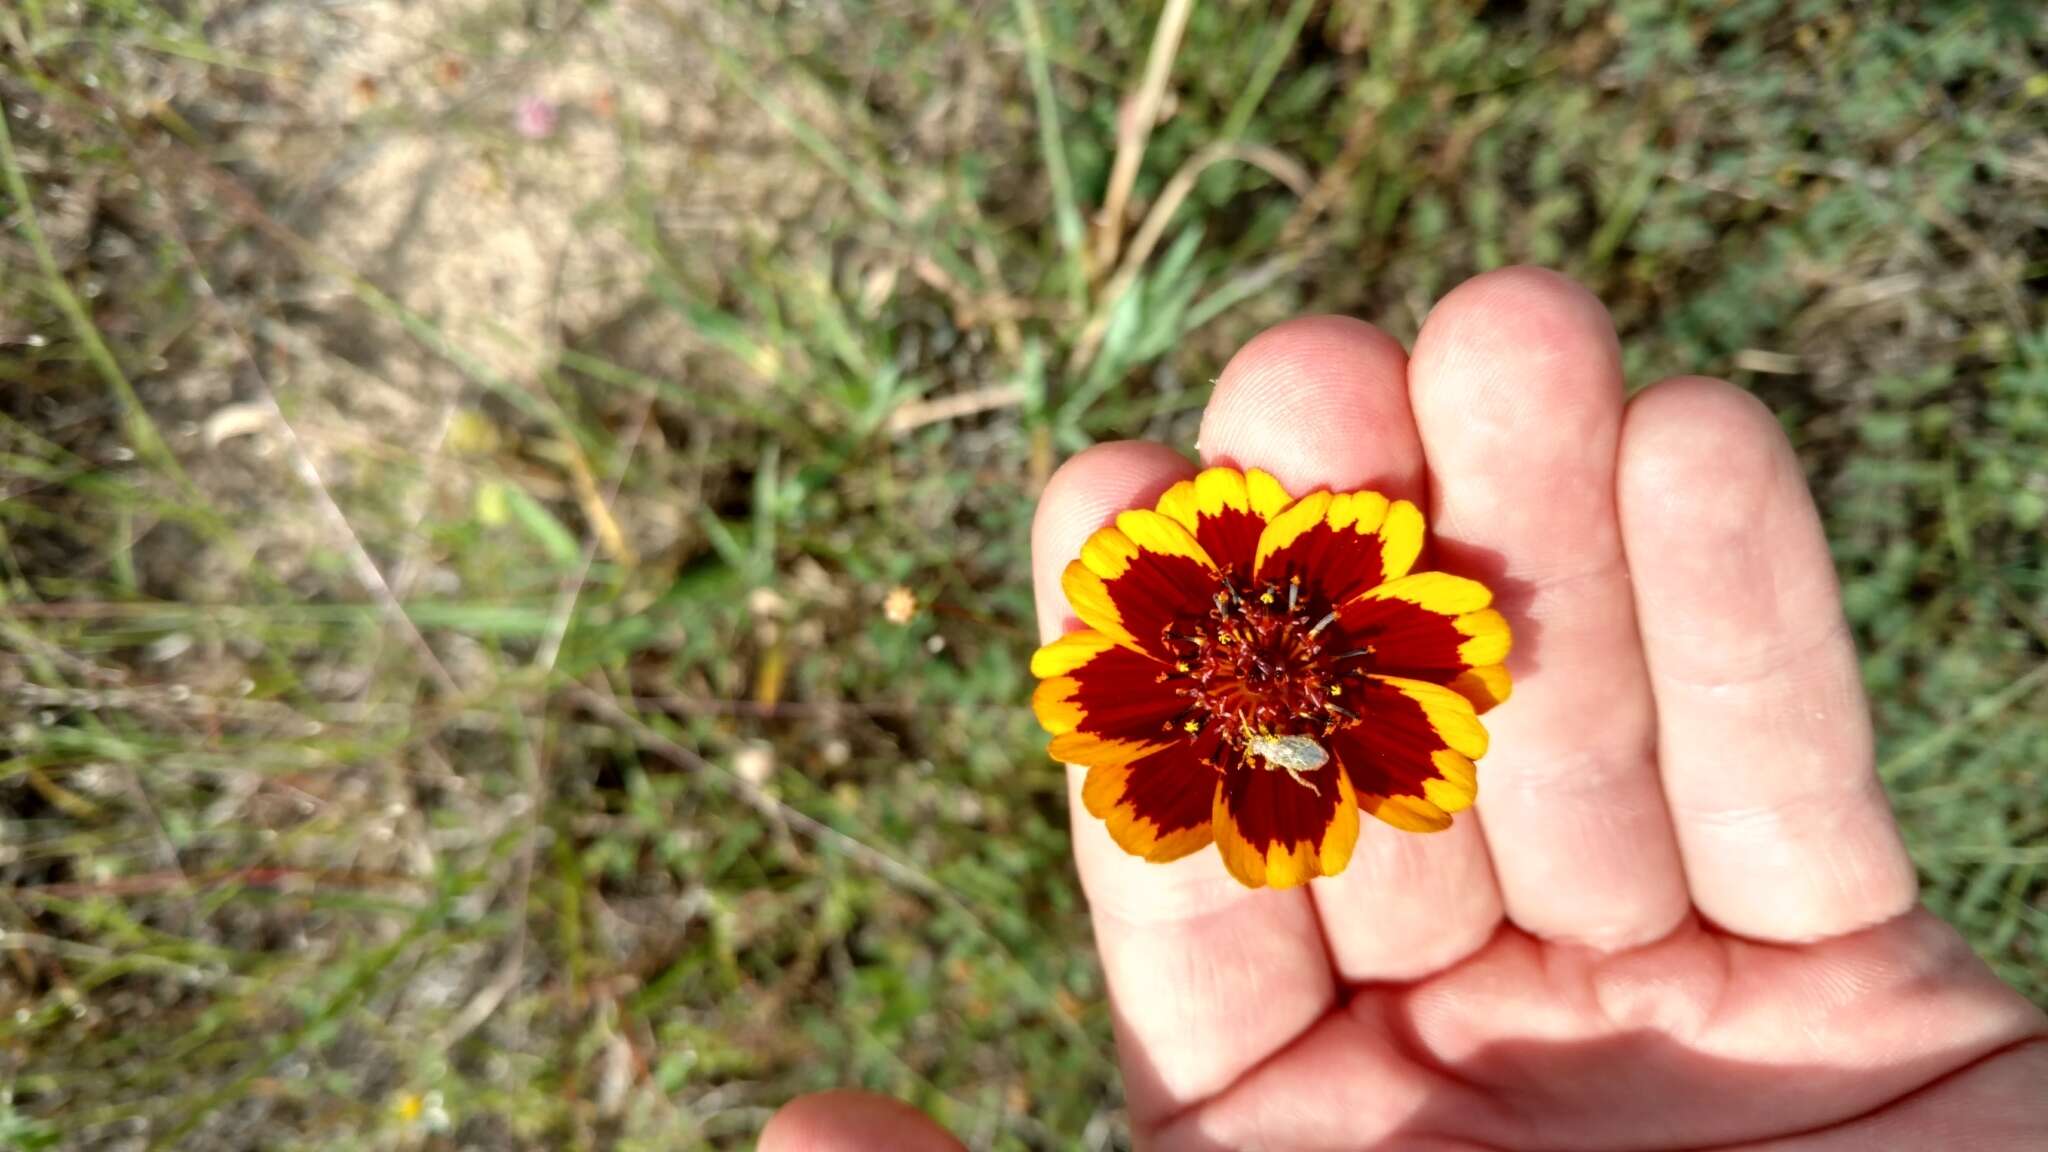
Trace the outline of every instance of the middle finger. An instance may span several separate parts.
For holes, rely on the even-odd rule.
[[[1439,549],[1453,569],[1494,578],[1499,603],[1519,632],[1510,662],[1515,696],[1487,717],[1494,741],[1482,769],[1479,810],[1508,917],[1533,934],[1615,948],[1648,942],[1669,932],[1690,908],[1683,873],[1657,776],[1653,709],[1616,512],[1615,470],[1624,393],[1615,334],[1603,307],[1584,289],[1554,272],[1515,267],[1476,277],[1438,303],[1418,337],[1409,381],[1431,476]]]

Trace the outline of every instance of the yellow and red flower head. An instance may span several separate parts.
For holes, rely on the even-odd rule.
[[[1062,576],[1065,594],[1083,625],[1033,655],[1034,711],[1052,737],[1051,756],[1087,768],[1083,802],[1127,852],[1163,863],[1216,844],[1229,871],[1247,886],[1291,886],[1343,870],[1359,834],[1360,810],[1404,831],[1440,831],[1476,796],[1475,762],[1488,741],[1477,715],[1508,697],[1509,628],[1483,584],[1443,572],[1411,572],[1424,547],[1425,520],[1414,504],[1369,491],[1292,497],[1267,472],[1216,467],[1167,489],[1153,508],[1128,510],[1090,538]]]

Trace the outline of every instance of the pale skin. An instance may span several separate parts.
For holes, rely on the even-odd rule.
[[[1731,384],[1703,378],[1668,379],[1626,399],[1611,321],[1590,293],[1552,272],[1510,268],[1467,281],[1432,310],[1410,353],[1366,323],[1322,316],[1277,325],[1243,348],[1224,371],[1201,424],[1201,462],[1269,469],[1292,491],[1372,487],[1429,509],[1435,565],[1488,581],[1516,629],[1514,698],[1491,713],[1478,807],[1439,835],[1407,835],[1367,820],[1348,871],[1302,890],[1244,890],[1209,850],[1163,866],[1125,856],[1080,805],[1072,771],[1075,852],[1109,986],[1135,1145],[1164,1152],[1271,1149],[1863,1152],[2048,1148],[2048,1018],[1994,976],[1951,928],[1917,906],[1914,874],[1873,769],[1871,727],[1828,553],[1795,457],[1772,415]],[[1046,488],[1033,529],[1038,612],[1047,639],[1070,625],[1057,576],[1091,531],[1194,471],[1168,447],[1130,442],[1099,445],[1067,462]],[[856,1092],[796,1099],[763,1132],[764,1152],[941,1151],[962,1145],[912,1108]]]

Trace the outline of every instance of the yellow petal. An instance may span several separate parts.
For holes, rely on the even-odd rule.
[[[1358,839],[1360,827],[1358,804],[1355,791],[1349,780],[1340,772],[1336,774],[1340,793],[1339,806],[1329,830],[1325,833],[1319,851],[1320,874],[1326,876],[1338,875],[1348,864]]]
[[[1032,696],[1032,709],[1042,727],[1051,735],[1058,736],[1076,730],[1086,713],[1074,698],[1080,687],[1079,681],[1069,677],[1053,677],[1040,682]]]
[[[1370,491],[1340,493],[1333,497],[1325,517],[1326,522],[1333,530],[1353,532],[1358,535],[1368,535],[1380,531],[1391,507],[1389,499],[1381,493]]]
[[[1382,600],[1400,600],[1442,615],[1455,616],[1487,609],[1493,595],[1486,586],[1476,581],[1442,572],[1432,571],[1412,574],[1388,581],[1362,594],[1361,599]]]
[[[1293,499],[1275,477],[1261,469],[1251,468],[1244,473],[1249,508],[1262,519],[1270,521],[1288,506]]]
[[[1090,628],[1125,646],[1138,649],[1137,641],[1123,624],[1121,614],[1109,593],[1103,578],[1089,568],[1085,562],[1078,559],[1069,563],[1062,575],[1062,589],[1074,614]]]
[[[1123,796],[1130,776],[1130,768],[1128,763],[1102,765],[1089,768],[1084,781],[1082,794],[1084,806],[1093,817],[1106,819]]]
[[[1395,688],[1420,705],[1430,725],[1446,746],[1469,758],[1478,758],[1484,755],[1488,744],[1487,732],[1478,720],[1472,703],[1463,696],[1443,686],[1404,678],[1376,676],[1372,678]]]
[[[1172,518],[1149,509],[1133,509],[1120,513],[1116,520],[1116,529],[1136,548],[1156,555],[1181,557],[1192,560],[1207,568],[1214,569],[1215,564],[1198,542],[1192,532]],[[1106,579],[1121,574],[1096,568]]]
[[[1426,780],[1423,786],[1425,798],[1447,813],[1462,811],[1471,806],[1477,795],[1476,767],[1470,759],[1450,749],[1439,749],[1432,753],[1432,763],[1442,778]]]
[[[1338,874],[1348,865],[1360,833],[1359,800],[1349,781],[1339,772],[1330,774],[1338,785],[1338,799],[1327,823],[1310,838],[1275,842],[1260,848],[1245,840],[1229,810],[1225,789],[1219,781],[1212,809],[1211,830],[1227,870],[1247,887],[1293,888],[1318,877]]]
[[[1243,471],[1219,466],[1206,469],[1194,478],[1178,482],[1167,489],[1154,505],[1156,511],[1169,517],[1191,532],[1198,531],[1201,517],[1219,517],[1226,509],[1249,513],[1269,522],[1292,502],[1292,498],[1271,474],[1256,468]]]
[[[1498,664],[1467,669],[1449,683],[1447,687],[1463,696],[1473,704],[1477,713],[1483,713],[1509,699],[1512,690],[1511,678],[1505,668]]]
[[[1388,509],[1379,530],[1384,542],[1383,561],[1385,576],[1389,581],[1406,575],[1420,555],[1424,542],[1425,522],[1420,510],[1410,501],[1400,500],[1393,503]]]
[[[1223,783],[1219,780],[1213,801],[1211,825],[1217,847],[1227,871],[1243,885],[1253,888],[1265,887],[1267,852],[1250,844],[1241,834],[1228,808]]]
[[[1103,820],[1113,840],[1127,853],[1158,863],[1179,859],[1208,845],[1213,837],[1208,823],[1164,832],[1155,821],[1138,815],[1136,807],[1125,798],[1131,774],[1129,765],[1090,768],[1083,785],[1083,804],[1090,814]]]
[[[1054,736],[1048,747],[1048,756],[1059,761],[1093,768],[1122,766],[1167,747],[1163,742],[1110,739],[1089,732],[1074,730]]]
[[[1115,579],[1125,574],[1141,551],[1137,544],[1116,526],[1109,526],[1097,530],[1083,543],[1078,559],[1092,572],[1106,581]]]
[[[1409,832],[1433,832],[1445,830],[1453,824],[1450,816],[1428,800],[1411,796],[1403,795],[1364,801],[1365,805],[1376,818],[1393,827]]]
[[[1203,516],[1216,517],[1227,511],[1250,512],[1246,476],[1234,468],[1213,467],[1203,470],[1195,479],[1197,511]]]
[[[1171,518],[1191,532],[1197,529],[1199,512],[1197,503],[1195,481],[1191,479],[1180,481],[1169,487],[1155,503],[1155,510]]]
[[[1254,565],[1256,572],[1271,556],[1293,543],[1324,520],[1332,498],[1329,492],[1316,492],[1302,498],[1268,522],[1260,534]]]
[[[1454,623],[1460,632],[1471,638],[1461,643],[1458,650],[1460,659],[1468,665],[1478,666],[1497,665],[1504,661],[1510,651],[1512,638],[1508,623],[1499,611],[1488,608],[1460,616]]]
[[[1033,675],[1041,679],[1064,675],[1085,665],[1102,653],[1117,646],[1112,638],[1088,628],[1082,628],[1068,633],[1038,649],[1031,658],[1030,670]]]

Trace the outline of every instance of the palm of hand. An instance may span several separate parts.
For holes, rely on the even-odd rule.
[[[1366,827],[1347,871],[1299,891],[1244,891],[1207,852],[1164,866],[1127,858],[1085,812],[1076,815],[1075,848],[1109,982],[1136,1143],[1152,1149],[1743,1149],[1747,1152],[2040,1147],[2048,1134],[2048,1022],[1977,960],[1951,928],[1915,908],[1913,875],[1871,767],[1871,735],[1828,557],[1796,463],[1770,415],[1728,384],[1669,380],[1625,403],[1611,327],[1596,301],[1558,276],[1514,268],[1467,283],[1430,314],[1411,363],[1394,341],[1359,323],[1319,318],[1278,326],[1243,349],[1222,376],[1202,425],[1207,459],[1271,470],[1293,491],[1371,486],[1429,508],[1440,566],[1488,579],[1517,629],[1515,698],[1487,716],[1494,747],[1482,765],[1478,815],[1430,837]],[[1190,468],[1166,448],[1107,444],[1071,460],[1047,488],[1034,531],[1041,624],[1050,637],[1067,625],[1058,570],[1117,509],[1145,504]],[[766,1150],[959,1147],[918,1115],[873,1099],[831,1093],[791,1104],[762,1137]]]
[[[1747,1152],[1862,1152],[1869,1149],[2030,1149],[2048,1129],[2048,1056],[2031,1010],[1997,982],[1946,924],[1917,911],[1867,931],[1801,947],[1757,945],[1686,924],[1652,945],[1615,953],[1542,942],[1512,928],[1502,930],[1474,955],[1425,979],[1353,989],[1297,1038],[1185,1112],[1164,1112],[1145,1127],[1140,1146],[1166,1150],[1362,1148],[1438,1152],[1519,1149],[1741,1149]],[[1136,1092],[1147,1070],[1127,1058],[1127,1076]]]

